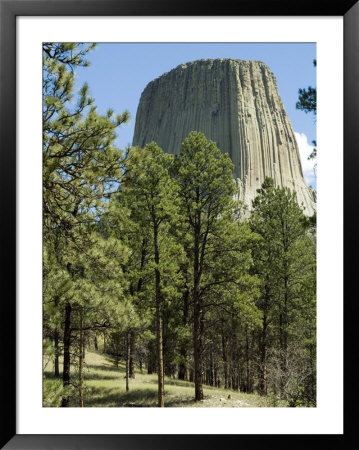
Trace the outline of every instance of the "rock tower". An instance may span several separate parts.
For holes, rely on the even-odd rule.
[[[234,175],[240,189],[240,199],[250,207],[257,190],[267,176],[273,178],[277,186],[285,186],[296,191],[299,204],[304,204],[306,215],[312,215],[316,208],[313,192],[307,185],[303,176],[298,147],[292,127],[278,92],[275,76],[264,62],[232,59],[204,59],[180,65],[169,72],[150,82],[143,91],[137,111],[133,144],[142,147],[154,140],[164,151],[174,154],[179,153],[183,141],[191,131],[200,131],[213,141],[221,151],[229,154],[234,164]]]

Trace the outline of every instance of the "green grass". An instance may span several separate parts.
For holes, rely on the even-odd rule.
[[[84,374],[84,407],[157,407],[157,374],[148,375],[145,371],[141,374],[138,369],[135,374],[135,379],[130,379],[130,392],[125,391],[125,365],[120,362],[117,369],[112,360],[106,356],[99,353],[87,352],[85,357]],[[261,397],[255,394],[247,394],[234,391],[215,388],[204,385],[204,401],[194,402],[194,383],[165,377],[165,407],[260,407],[283,406],[287,405],[278,403],[274,405],[270,398]],[[53,377],[51,364],[47,364],[44,370],[44,387],[56,382]],[[76,392],[72,397],[70,406],[77,406]]]

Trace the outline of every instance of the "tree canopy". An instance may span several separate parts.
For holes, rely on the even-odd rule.
[[[86,351],[102,352],[119,373],[117,383],[124,383],[127,400],[131,398],[132,383],[138,373],[156,374],[156,403],[158,407],[171,406],[166,391],[166,383],[179,381],[192,383],[195,402],[206,400],[205,390],[208,386],[269,396],[286,402],[290,406],[314,406],[316,401],[315,244],[312,235],[315,224],[305,217],[294,193],[288,189],[276,187],[272,179],[266,179],[253,202],[250,216],[242,214],[231,159],[201,132],[191,131],[174,156],[165,152],[154,142],[122,151],[115,146],[116,131],[128,118],[128,112],[117,115],[110,111],[104,115],[98,114],[87,84],[75,92],[75,69],[87,65],[86,57],[95,45],[66,43],[44,43],[43,50],[43,276],[44,406],[86,406],[91,392],[86,386]],[[52,377],[48,376],[47,367],[51,367]],[[120,376],[123,363],[125,376]]]

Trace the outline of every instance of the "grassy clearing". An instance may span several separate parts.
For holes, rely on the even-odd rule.
[[[115,367],[114,362],[106,356],[98,353],[87,352],[84,368],[85,407],[157,407],[157,374],[150,375],[136,371],[135,378],[130,380],[130,392],[125,391],[125,366],[120,361],[119,368]],[[248,394],[206,386],[204,386],[204,400],[200,402],[194,402],[194,383],[165,377],[165,407],[262,407],[287,406],[271,398],[266,398],[253,394]],[[48,364],[44,371],[45,383],[54,383],[51,364]],[[76,394],[71,402],[71,406],[77,406]]]

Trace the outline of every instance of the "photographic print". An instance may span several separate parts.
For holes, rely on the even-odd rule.
[[[230,408],[317,407],[316,327],[316,213],[317,209],[316,84],[316,43],[110,43],[44,42],[42,47],[43,191],[43,368],[43,407],[122,407]]]

